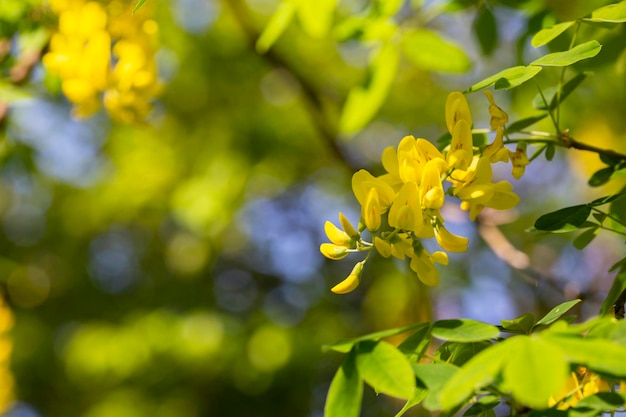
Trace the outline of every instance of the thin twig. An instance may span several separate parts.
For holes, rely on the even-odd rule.
[[[299,84],[302,90],[304,99],[308,112],[315,127],[324,141],[328,148],[337,159],[351,170],[356,169],[345,156],[337,143],[337,139],[338,135],[337,130],[328,120],[324,112],[324,106],[320,96],[311,82],[283,57],[273,49],[270,49],[261,56],[274,66],[281,68],[288,72]],[[239,0],[226,0],[222,3],[230,9],[236,21],[246,36],[251,50],[255,51],[255,45],[260,34],[251,21],[250,17],[245,5]]]

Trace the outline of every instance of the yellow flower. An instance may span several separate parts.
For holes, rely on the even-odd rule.
[[[355,241],[360,239],[360,235],[343,213],[339,212],[339,216],[340,224],[342,225],[343,229],[348,236]]]
[[[352,244],[353,240],[345,231],[340,229],[331,222],[327,220],[324,225],[324,230],[328,238],[333,244],[348,247]]]
[[[448,131],[452,134],[456,125],[459,120],[465,120],[470,127],[472,126],[472,120],[469,106],[465,97],[461,92],[451,92],[447,98],[445,108],[445,118]]]
[[[439,245],[444,249],[451,252],[466,252],[469,239],[461,236],[455,235],[450,232],[442,225],[438,224],[435,228],[435,233],[436,239]]]
[[[447,154],[447,161],[449,166],[463,170],[467,169],[471,163],[473,158],[472,137],[471,128],[466,120],[459,120],[455,126],[452,135],[452,139],[449,150]]]
[[[441,180],[441,175],[438,160],[431,160],[425,165],[422,175],[420,186],[420,197],[423,208],[430,209],[440,209],[443,205],[445,196]]]
[[[508,121],[508,114],[495,104],[495,101],[493,95],[490,90],[485,90],[484,92],[488,99],[490,103],[489,109],[488,110],[491,117],[490,122],[490,126],[493,131],[493,129],[502,128]]]
[[[518,179],[522,177],[525,171],[525,167],[530,163],[526,155],[526,150],[521,147],[517,147],[515,152],[509,151],[509,155],[512,165],[512,174],[514,178]]]
[[[491,163],[502,162],[509,162],[509,151],[504,147],[503,138],[503,127],[497,127],[496,134],[495,138],[493,143],[485,147],[482,154],[483,157],[489,158]]]
[[[333,293],[340,294],[345,294],[350,292],[357,288],[360,282],[361,277],[363,268],[365,261],[361,261],[355,265],[348,277],[338,284],[334,286],[331,290]]]
[[[565,410],[576,405],[581,400],[586,397],[593,395],[599,392],[609,392],[611,389],[607,381],[603,380],[596,374],[587,370],[585,367],[579,367],[576,372],[571,372],[566,385],[563,389],[560,394],[549,399],[548,406],[552,407],[558,404],[557,409],[561,410]]]
[[[330,243],[324,243],[320,245],[320,252],[326,257],[333,260],[339,260],[344,258],[350,253],[347,247],[341,245],[337,245]]]
[[[396,196],[389,211],[388,220],[389,225],[394,228],[417,232],[422,225],[422,211],[420,203],[419,193],[417,185],[413,182],[407,182],[402,187]]]
[[[420,280],[425,284],[431,286],[438,285],[440,278],[439,273],[434,264],[434,262],[447,264],[447,255],[442,252],[436,252],[437,256],[431,256],[423,247],[419,252],[411,257],[410,267],[417,275]]]

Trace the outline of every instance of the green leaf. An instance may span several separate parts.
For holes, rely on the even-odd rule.
[[[467,55],[461,47],[449,40],[444,39],[437,33],[427,29],[417,29],[411,31],[404,36],[402,44],[404,54],[413,64],[425,70],[431,71],[455,73],[466,73],[471,67],[471,61]]]
[[[332,350],[339,352],[346,353],[348,352],[359,342],[370,340],[376,341],[388,337],[393,336],[413,330],[422,331],[425,327],[427,330],[430,326],[430,323],[427,322],[423,323],[415,323],[405,326],[397,328],[389,329],[365,335],[355,338],[341,341],[332,345],[324,345],[321,350],[325,352]]]
[[[625,265],[626,265],[626,257],[618,261],[609,268],[608,272],[612,272]]]
[[[532,327],[536,328],[539,326],[545,326],[551,324],[560,318],[575,305],[582,301],[579,299],[569,301],[565,302],[553,308]]]
[[[423,356],[431,341],[430,327],[430,323],[421,323],[421,327],[417,328],[415,332],[404,340],[398,347],[398,349],[412,360],[416,362]]]
[[[531,41],[531,45],[536,48],[548,43],[557,37],[564,32],[576,22],[573,21],[566,22],[560,23],[548,28],[543,29],[536,33],[533,37]]]
[[[580,73],[568,81],[562,88],[560,97],[557,97],[557,87],[552,87],[543,91],[543,97],[541,94],[537,94],[533,99],[533,107],[539,110],[553,110],[558,106],[559,102],[557,99],[562,103],[578,86],[588,75],[585,73]],[[547,100],[548,105],[544,102],[544,98]]]
[[[324,417],[359,417],[363,391],[363,386],[362,381],[358,373],[355,360],[356,354],[353,349],[347,356],[342,364],[337,371],[330,385],[325,404],[324,413]]]
[[[618,193],[596,199],[589,203],[587,204],[590,206],[594,207],[610,203],[623,196],[626,196],[626,191],[623,190]]]
[[[512,133],[520,131],[542,120],[547,117],[547,113],[544,114],[530,117],[518,120],[508,125],[506,129],[507,133]]]
[[[603,185],[609,181],[611,177],[615,170],[613,166],[608,167],[604,168],[597,171],[591,176],[588,182],[589,186],[595,187]]]
[[[458,342],[474,342],[492,339],[499,335],[499,331],[497,327],[492,325],[469,319],[450,319],[448,320],[440,320],[434,323],[431,332],[432,336],[436,337],[442,340]]]
[[[592,242],[597,235],[599,231],[599,226],[597,227],[593,227],[586,230],[577,236],[572,242],[574,247],[579,250],[583,249]]]
[[[626,22],[626,1],[621,1],[623,2],[602,7],[593,11],[590,18],[585,18],[584,21],[597,22],[602,22],[619,23]]]
[[[502,330],[511,333],[530,334],[531,330],[535,323],[535,316],[531,313],[525,313],[525,314],[516,318],[512,320],[501,320]]]
[[[617,197],[617,198],[612,201],[609,209],[609,213],[613,218],[618,220],[622,225],[626,225],[626,195],[622,191]]]
[[[575,410],[579,409],[586,411],[591,410],[595,411],[594,415],[599,415],[623,408],[623,407],[626,402],[626,397],[623,393],[611,392],[599,392],[599,393],[585,397],[576,403]]]
[[[592,209],[587,205],[579,205],[565,208],[540,216],[536,221],[534,226],[536,230],[547,231],[554,233],[562,233],[577,230],[587,219]]]
[[[258,53],[263,54],[273,45],[286,29],[294,16],[295,10],[295,6],[293,2],[289,1],[285,1],[280,3],[275,13],[273,14],[268,23],[259,37],[256,43],[256,49]]]
[[[435,357],[437,360],[452,364],[457,366],[461,366],[481,351],[491,346],[491,344],[487,341],[483,341],[479,342],[466,343],[452,342],[445,342],[436,352]]]
[[[9,103],[22,100],[34,98],[32,94],[24,89],[14,85],[11,83],[0,80],[0,102]]]
[[[475,84],[470,87],[465,91],[466,93],[473,92],[495,85],[495,89],[503,89],[501,88],[510,89],[516,87],[536,76],[543,68],[539,66],[518,66],[506,69]]]
[[[583,338],[563,336],[552,334],[546,334],[545,337],[552,344],[559,346],[572,364],[585,366],[593,371],[613,376],[617,378],[626,378],[626,346],[620,345],[611,340],[594,338]]]
[[[135,7],[134,8],[132,13],[134,14],[135,13],[148,1],[146,0],[139,0]]]
[[[414,391],[412,397],[407,401],[403,407],[394,417],[401,417],[407,411],[411,408],[421,403],[426,397],[428,393],[428,389],[417,387]]]
[[[479,398],[463,415],[465,417],[469,417],[478,416],[494,408],[500,404],[500,398],[495,395],[486,395]]]
[[[388,43],[374,53],[374,57],[369,69],[370,72],[368,82],[364,85],[353,88],[350,92],[343,108],[339,123],[340,132],[347,135],[354,134],[363,128],[376,114],[386,98],[389,89],[395,77],[399,59],[399,52],[397,46],[392,43]]]
[[[557,346],[538,338],[523,336],[517,336],[508,340],[511,356],[504,366],[503,373],[503,387],[518,401],[532,408],[540,409],[547,408],[550,397],[555,396],[565,387],[569,372],[569,367],[564,354]]]
[[[620,269],[614,280],[610,289],[601,307],[600,311],[600,315],[605,315],[609,310],[615,304],[619,297],[626,289],[626,258],[615,264],[619,266]]]
[[[475,391],[488,385],[494,382],[497,378],[505,361],[512,352],[506,340],[482,351],[471,359],[458,371],[449,379],[439,393],[439,399],[442,410],[447,411],[451,410],[465,402]]]
[[[586,59],[596,56],[600,51],[602,47],[597,41],[593,40],[579,45],[569,50],[562,52],[557,52],[546,55],[532,62],[530,65],[547,66],[558,66],[556,67],[568,66],[580,61]]]
[[[388,343],[381,341],[364,341],[356,344],[356,350],[357,354],[356,359],[357,368],[363,380],[369,384],[376,392],[385,394],[399,398],[408,399],[412,397],[413,392],[416,387],[414,372],[408,360],[399,350]]]
[[[423,405],[427,410],[434,411],[441,409],[438,396],[441,389],[450,378],[457,372],[459,368],[450,364],[442,363],[434,364],[430,363],[428,364],[417,364],[413,367],[416,375],[420,380],[428,389],[428,394]]]
[[[551,143],[546,145],[545,156],[546,160],[548,161],[552,161],[555,155],[556,149],[555,145]]]
[[[497,22],[493,13],[489,7],[481,7],[473,23],[473,30],[478,40],[482,53],[487,56],[491,56],[497,45],[498,37]]]
[[[337,0],[317,0],[315,1],[301,1],[297,3],[297,15],[303,29],[307,35],[313,38],[322,38],[327,35],[332,25],[334,13],[337,5]]]

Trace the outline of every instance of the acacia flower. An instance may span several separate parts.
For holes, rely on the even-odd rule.
[[[469,241],[467,238],[453,234],[446,229],[442,224],[438,224],[435,228],[435,236],[438,243],[442,248],[450,252],[467,252],[467,245]]]
[[[512,174],[516,179],[520,179],[523,175],[525,171],[525,168],[530,162],[526,155],[526,151],[525,147],[518,146],[514,152],[509,151],[509,157],[511,161],[512,165]]]
[[[419,191],[417,185],[413,182],[406,182],[396,195],[389,211],[388,222],[390,226],[394,228],[418,232],[422,225],[423,217],[420,202]]]
[[[332,292],[338,294],[345,294],[351,292],[357,288],[360,282],[363,269],[365,261],[361,261],[356,264],[353,268],[350,274],[343,281],[336,285],[331,289]]]
[[[489,158],[491,163],[502,162],[509,162],[509,150],[504,147],[503,138],[503,127],[497,127],[496,134],[494,141],[489,145],[484,148],[482,155],[485,157]]]
[[[430,286],[434,286],[438,284],[440,279],[439,273],[434,263],[438,263],[447,265],[448,261],[447,253],[438,251],[430,255],[423,247],[411,257],[410,267],[417,275],[421,282]]]
[[[496,105],[492,92],[488,90],[484,90],[484,94],[486,95],[490,105],[488,110],[491,117],[490,122],[490,126],[492,130],[504,127],[508,121],[508,114]]]
[[[472,135],[470,126],[466,120],[459,120],[454,127],[452,134],[452,139],[446,159],[450,167],[457,168],[463,170],[467,169],[471,163],[473,158]]]
[[[452,134],[456,125],[459,120],[465,120],[471,128],[472,124],[472,118],[466,98],[461,92],[453,92],[448,95],[445,106],[445,118],[448,131]]]

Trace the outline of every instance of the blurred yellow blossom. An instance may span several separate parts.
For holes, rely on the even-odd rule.
[[[151,110],[151,100],[157,95],[159,87],[155,59],[157,27],[156,22],[145,17],[147,8],[142,9],[142,13],[132,14],[132,7],[130,3],[114,0],[105,3],[81,0],[50,0],[50,7],[58,16],[58,30],[51,38],[49,51],[43,58],[43,63],[49,72],[59,77],[63,94],[74,104],[73,112],[76,117],[88,117],[99,110],[102,100],[110,115],[116,120],[127,122],[143,120]]]

